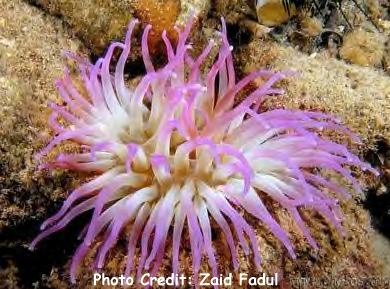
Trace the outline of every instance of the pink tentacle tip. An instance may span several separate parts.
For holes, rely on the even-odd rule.
[[[141,41],[142,57],[147,73],[138,81],[125,81],[124,69],[130,50],[133,29],[139,21],[134,18],[129,24],[124,43],[112,43],[105,55],[92,65],[85,59],[70,52],[63,53],[66,57],[77,62],[81,80],[86,89],[80,89],[66,68],[62,77],[56,80],[55,85],[65,104],[60,106],[51,102],[48,106],[54,112],[47,122],[57,134],[48,145],[34,156],[39,170],[65,169],[88,172],[87,180],[72,192],[58,212],[41,225],[41,232],[30,244],[29,249],[33,250],[37,244],[82,214],[93,210],[92,217],[80,235],[83,240],[73,257],[70,270],[71,282],[76,283],[78,270],[91,246],[97,242],[101,243],[93,263],[102,270],[116,247],[120,234],[130,234],[125,272],[126,276],[135,272],[138,279],[144,271],[155,275],[163,261],[172,234],[172,270],[178,274],[183,235],[187,231],[192,255],[193,285],[199,289],[199,274],[203,262],[207,261],[214,275],[218,273],[218,267],[225,255],[217,256],[213,233],[219,229],[219,236],[226,240],[232,268],[236,272],[240,265],[237,248],[241,246],[247,258],[252,258],[258,270],[262,261],[257,234],[262,229],[249,221],[248,216],[269,230],[284,247],[292,259],[297,258],[287,230],[273,214],[274,210],[282,210],[290,215],[306,242],[315,250],[321,250],[320,245],[311,235],[298,208],[307,207],[323,216],[342,236],[347,235],[342,226],[342,210],[339,200],[349,195],[344,185],[329,180],[322,172],[326,170],[344,178],[356,192],[360,189],[359,182],[351,172],[350,166],[379,177],[379,172],[350,152],[347,147],[323,136],[321,130],[342,134],[354,141],[359,141],[358,137],[345,128],[336,118],[320,112],[280,109],[260,109],[264,100],[284,93],[283,89],[275,87],[277,81],[300,74],[294,71],[273,72],[268,70],[254,71],[236,83],[231,46],[228,41],[228,28],[223,17],[221,32],[216,32],[219,39],[219,50],[212,66],[210,54],[215,44],[213,39],[199,55],[193,55],[193,46],[188,39],[196,16],[194,12],[183,29],[175,28],[179,35],[177,47],[173,47],[164,29],[162,36],[167,54],[167,63],[160,68],[154,67],[147,43],[152,25],[146,25]],[[78,148],[78,154],[57,153],[56,162],[43,164],[41,160],[56,148],[61,151],[63,145],[70,142]],[[259,77],[265,81],[236,106],[236,99]],[[119,62],[113,56],[115,48],[122,48]]]
[[[39,170],[37,171],[48,170],[52,167],[49,163],[41,163],[43,164],[39,164],[37,168]]]
[[[167,171],[169,171],[169,163],[166,156],[164,155],[163,155],[156,154],[151,156],[151,162],[152,166],[158,167],[162,167]]]
[[[56,79],[54,82],[55,87],[58,89],[63,86],[62,79]]]
[[[131,172],[131,165],[135,156],[136,156],[138,149],[138,145],[131,143],[129,144],[127,144],[127,153],[126,166],[126,170],[128,173]]]

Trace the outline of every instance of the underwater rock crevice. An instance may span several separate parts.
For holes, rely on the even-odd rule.
[[[49,276],[54,268],[60,268],[64,266],[76,248],[77,242],[77,236],[80,230],[83,226],[83,217],[74,222],[61,233],[43,242],[39,249],[34,252],[29,251],[27,245],[31,240],[36,232],[36,228],[43,219],[29,220],[16,226],[3,231],[0,235],[0,239],[5,241],[0,243],[0,270],[7,266],[7,262],[12,262],[17,268],[17,275],[19,282],[20,288],[32,288],[33,284],[41,281],[44,275]],[[37,288],[45,288],[41,286]]]
[[[379,139],[376,144],[376,150],[372,150],[368,151],[365,158],[374,166],[379,168],[381,175],[379,180],[375,187],[368,190],[366,194],[366,198],[363,203],[364,208],[370,212],[371,218],[371,222],[376,229],[390,240],[390,143],[384,139]]]

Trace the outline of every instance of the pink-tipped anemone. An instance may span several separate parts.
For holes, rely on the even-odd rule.
[[[252,73],[236,83],[231,50],[227,37],[226,26],[222,19],[222,31],[219,35],[220,43],[211,42],[198,57],[194,58],[187,52],[192,48],[187,43],[192,21],[180,32],[177,47],[173,48],[164,32],[162,38],[166,46],[168,63],[160,69],[155,69],[148,53],[147,39],[150,26],[146,27],[142,39],[142,55],[147,73],[134,88],[124,82],[124,67],[130,52],[132,33],[137,21],[130,22],[124,43],[112,43],[104,58],[100,58],[94,65],[78,57],[70,55],[78,64],[85,89],[83,94],[75,87],[68,71],[56,84],[60,95],[66,105],[51,104],[52,114],[48,122],[57,135],[37,156],[40,160],[56,146],[66,141],[71,141],[80,145],[80,153],[58,155],[55,161],[44,166],[48,168],[63,168],[94,173],[95,177],[74,190],[57,213],[42,224],[40,233],[31,244],[32,249],[43,239],[64,227],[83,212],[93,211],[90,223],[83,235],[84,239],[74,255],[71,267],[71,280],[75,282],[76,272],[90,246],[99,235],[105,236],[96,256],[96,266],[100,269],[104,266],[109,250],[113,248],[125,226],[128,243],[126,275],[136,270],[139,277],[144,271],[156,274],[162,262],[168,240],[172,241],[172,272],[178,274],[180,245],[183,231],[188,232],[192,254],[192,266],[195,280],[198,276],[203,256],[207,259],[213,275],[218,275],[218,264],[212,241],[212,222],[220,229],[227,243],[234,269],[239,267],[237,243],[246,255],[252,255],[255,265],[260,267],[261,259],[255,230],[244,217],[251,214],[282,243],[291,257],[295,257],[293,245],[284,229],[280,226],[263,202],[263,198],[273,199],[289,212],[306,239],[313,247],[318,248],[298,210],[303,207],[317,211],[342,233],[342,220],[337,198],[349,198],[348,191],[320,175],[321,170],[335,171],[349,181],[356,192],[361,189],[349,170],[351,166],[376,172],[341,145],[320,136],[317,132],[331,130],[354,137],[332,117],[322,113],[284,110],[280,109],[258,112],[263,101],[270,96],[281,94],[282,90],[272,85],[285,77],[286,73],[263,70]],[[252,92],[239,105],[234,103],[235,96],[254,80],[259,78],[263,79],[263,84]],[[219,56],[205,75],[200,68],[215,45],[219,45]],[[109,71],[114,50],[122,51],[114,71]],[[140,250],[136,267],[134,263],[137,246]]]

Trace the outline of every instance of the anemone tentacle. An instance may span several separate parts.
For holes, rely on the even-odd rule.
[[[197,280],[203,256],[207,258],[213,276],[218,275],[218,259],[213,246],[211,224],[215,223],[225,237],[234,270],[239,267],[237,244],[248,257],[252,253],[255,265],[261,266],[261,255],[255,230],[240,212],[244,211],[260,221],[284,246],[292,258],[295,258],[294,247],[288,235],[264,204],[263,197],[272,199],[288,211],[305,238],[315,248],[319,248],[300,214],[299,208],[307,207],[323,215],[339,232],[343,233],[341,211],[338,203],[339,199],[351,197],[348,190],[322,176],[321,170],[334,171],[347,180],[355,191],[361,190],[359,184],[349,170],[354,167],[378,173],[343,146],[323,137],[322,130],[329,130],[348,135],[357,142],[356,137],[340,124],[337,119],[322,113],[277,109],[258,112],[263,102],[269,97],[282,94],[283,90],[273,85],[292,73],[288,72],[257,71],[236,82],[231,46],[228,41],[226,25],[222,18],[221,43],[210,42],[198,57],[192,58],[187,42],[194,19],[182,31],[178,30],[178,41],[175,49],[163,31],[162,38],[166,46],[168,63],[160,69],[154,68],[148,49],[148,37],[151,26],[146,26],[142,38],[142,56],[147,73],[136,86],[126,86],[123,69],[131,50],[131,37],[137,21],[130,22],[124,43],[113,42],[105,55],[94,64],[68,52],[66,56],[78,63],[81,79],[85,87],[84,92],[78,90],[68,70],[55,84],[65,105],[50,104],[52,111],[49,124],[57,134],[47,146],[36,156],[41,163],[53,148],[68,140],[79,144],[81,152],[71,154],[60,153],[55,160],[43,166],[49,169],[62,168],[93,173],[95,177],[74,190],[65,201],[60,210],[42,224],[40,233],[31,244],[32,249],[43,239],[62,228],[82,213],[93,210],[91,220],[82,235],[83,239],[73,258],[71,266],[71,281],[75,282],[77,269],[94,240],[100,235],[105,236],[96,256],[96,267],[103,268],[109,252],[115,245],[123,229],[128,226],[128,246],[125,275],[136,271],[138,277],[146,270],[155,275],[161,264],[168,240],[172,240],[172,271],[178,273],[181,240],[183,233],[188,231],[193,263],[193,274]],[[249,84],[260,77],[264,82],[235,107],[234,98]],[[219,46],[219,54],[215,62],[207,72],[203,73],[201,67],[215,46]],[[122,50],[114,72],[109,71],[115,50]],[[138,265],[133,264],[138,245],[140,249]]]

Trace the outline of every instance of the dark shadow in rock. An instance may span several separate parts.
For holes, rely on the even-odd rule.
[[[388,187],[385,193],[378,195],[376,190],[368,190],[367,197],[364,203],[364,207],[369,210],[372,217],[372,221],[374,226],[383,234],[390,239],[390,191]]]
[[[0,268],[7,266],[8,261],[12,261],[18,269],[18,277],[20,281],[21,288],[33,288],[32,284],[41,280],[43,274],[49,276],[52,268],[60,268],[64,266],[68,260],[70,260],[77,247],[80,242],[77,238],[90,216],[88,214],[79,218],[72,222],[63,229],[43,240],[39,243],[34,251],[28,250],[28,245],[39,232],[39,227],[43,220],[31,220],[14,227],[9,228],[0,234]]]
[[[250,32],[246,29],[238,24],[227,24],[227,34],[229,43],[233,46],[233,48],[239,47],[247,44],[251,41],[252,37],[252,33]]]
[[[390,239],[390,183],[389,166],[388,168],[390,157],[390,144],[383,139],[380,139],[376,144],[376,151],[370,151],[366,154],[365,158],[371,165],[379,170],[381,174],[379,184],[367,192],[366,199],[364,202],[364,206],[370,213],[372,217],[372,222],[375,228],[376,228],[385,236]]]

